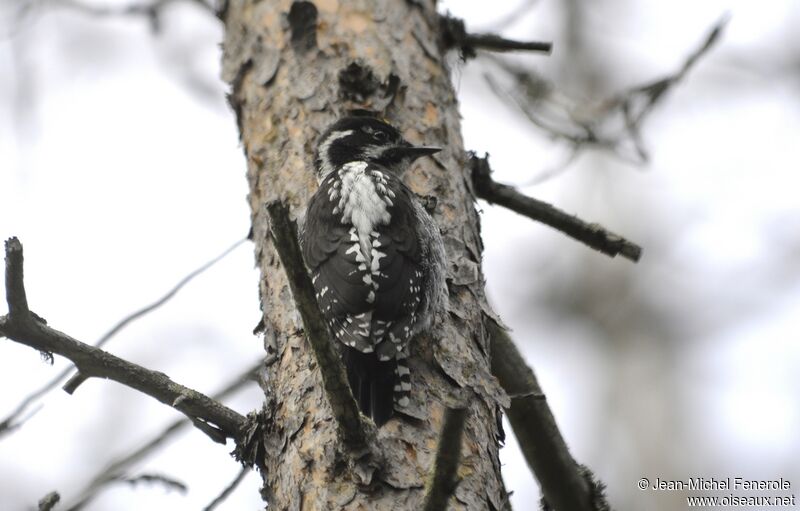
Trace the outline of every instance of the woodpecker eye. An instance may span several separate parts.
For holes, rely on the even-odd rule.
[[[383,142],[387,140],[388,136],[386,132],[382,131],[375,131],[372,135],[373,139],[379,142]]]

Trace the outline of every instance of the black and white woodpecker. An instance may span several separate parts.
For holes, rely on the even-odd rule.
[[[408,406],[411,387],[408,363],[409,343],[414,337],[431,326],[435,312],[445,295],[445,257],[440,233],[435,223],[400,177],[415,159],[438,152],[438,148],[413,146],[392,126],[373,117],[345,117],[333,124],[321,136],[315,153],[315,168],[320,185],[308,204],[302,236],[303,255],[310,270],[318,302],[331,334],[339,343],[350,386],[361,411],[380,427],[390,419],[395,409],[401,411]]]

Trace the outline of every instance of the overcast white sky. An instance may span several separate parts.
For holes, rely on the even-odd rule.
[[[790,1],[623,1],[594,3],[586,12],[586,40],[602,49],[616,83],[627,87],[672,72],[725,11],[732,16],[722,41],[656,111],[643,131],[653,159],[643,170],[604,154],[588,153],[556,178],[523,189],[640,242],[646,252],[640,265],[595,254],[559,233],[484,204],[485,268],[491,297],[533,365],[573,454],[609,484],[612,503],[620,509],[682,509],[673,497],[637,491],[639,477],[783,477],[800,486],[800,390],[798,337],[800,312],[798,185],[800,116],[797,65],[800,4]],[[234,120],[223,101],[224,87],[217,81],[221,30],[214,20],[186,5],[171,9],[161,35],[154,37],[142,21],[93,19],[64,10],[34,15],[7,31],[16,2],[5,2],[0,15],[0,237],[19,236],[25,246],[27,287],[31,306],[57,328],[91,343],[127,313],[158,298],[183,276],[244,236],[249,226],[244,165]],[[176,417],[170,409],[112,383],[89,380],[71,397],[60,391],[49,394],[42,409],[19,431],[0,440],[0,499],[9,510],[29,508],[48,491],[59,490],[67,501],[111,458],[130,449]],[[108,350],[209,393],[261,356],[261,341],[250,334],[259,317],[256,273],[249,243],[192,283],[169,304],[121,332]],[[488,90],[477,63],[454,71],[461,101],[466,148],[489,152],[499,181],[523,183],[562,160],[565,149],[541,134]],[[160,472],[187,482],[189,494],[117,486],[102,494],[90,509],[201,509],[238,472],[226,449],[192,430],[134,472]],[[28,348],[0,341],[0,418],[65,364],[47,365]],[[509,36],[555,41],[554,56],[526,60],[568,91],[561,12],[555,0],[543,0],[506,29]],[[516,509],[532,509],[538,492],[508,428],[504,473]],[[475,27],[489,27],[522,1],[447,2],[443,5]],[[580,303],[589,280],[618,293],[592,298],[591,314],[554,315],[552,303]],[[258,477],[252,474],[222,509],[259,509]],[[659,318],[637,331],[613,334],[620,317],[641,317],[648,311]],[[231,402],[243,414],[259,405],[261,392],[254,387]],[[669,338],[650,328],[661,321],[680,334]],[[599,339],[598,327],[606,327],[615,345]]]

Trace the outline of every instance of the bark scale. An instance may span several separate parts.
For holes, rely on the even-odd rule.
[[[271,509],[410,509],[422,509],[425,485],[433,463],[446,406],[464,405],[469,408],[458,474],[460,481],[448,508],[476,510],[506,509],[507,497],[500,474],[498,447],[500,406],[508,406],[508,398],[490,372],[488,336],[482,321],[483,312],[492,314],[484,298],[479,223],[459,128],[458,105],[445,63],[439,35],[439,24],[434,0],[230,0],[224,13],[223,78],[231,84],[231,104],[236,112],[246,158],[256,262],[261,271],[260,291],[265,349],[276,356],[264,383],[271,420],[265,432],[264,489]],[[403,178],[415,193],[437,198],[434,217],[441,229],[447,250],[449,301],[432,332],[417,339],[411,348],[412,391],[410,411],[416,418],[392,420],[379,431],[375,447],[383,457],[368,465],[355,462],[339,439],[312,352],[305,339],[286,278],[271,242],[265,203],[280,198],[290,207],[292,217],[301,221],[307,202],[317,185],[312,169],[313,146],[322,129],[353,107],[378,111],[412,142],[443,146],[444,151],[415,165]]]

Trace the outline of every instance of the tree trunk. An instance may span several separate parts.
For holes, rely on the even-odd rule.
[[[421,509],[446,406],[468,405],[469,409],[458,475],[461,480],[449,505],[451,509],[505,509],[507,498],[502,482],[498,457],[499,411],[508,399],[489,370],[488,336],[480,318],[489,311],[483,292],[479,224],[460,134],[458,105],[444,60],[434,0],[317,0],[313,3],[284,0],[231,0],[223,15],[226,27],[223,61],[223,76],[231,85],[231,104],[236,112],[248,166],[249,196],[257,263],[261,271],[260,293],[264,319],[265,348],[278,359],[268,369],[265,385],[271,420],[265,439],[264,493],[272,509]],[[291,208],[292,217],[301,221],[307,202],[317,185],[311,164],[316,137],[328,124],[352,107],[378,111],[411,141],[445,148],[433,158],[422,159],[403,178],[415,193],[437,198],[433,216],[440,226],[447,250],[449,299],[432,332],[415,340],[411,350],[412,387],[410,413],[416,417],[392,420],[380,429],[376,442],[383,459],[369,468],[348,461],[350,456],[338,437],[313,354],[305,338],[285,276],[271,242],[264,204],[280,198]]]

